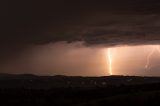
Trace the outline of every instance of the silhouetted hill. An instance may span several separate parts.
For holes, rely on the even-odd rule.
[[[27,74],[20,75],[4,74],[0,74],[0,92],[1,104],[5,104],[3,106],[17,105],[28,106],[46,106],[50,105],[57,106],[97,106],[116,105],[122,104],[127,106],[129,105],[133,106],[141,104],[141,106],[148,104],[151,105],[160,105],[160,77],[150,77],[128,76],[114,76],[92,77],[70,76],[64,76],[60,75],[54,76],[38,76]]]
[[[26,78],[27,79],[37,77],[37,76],[30,74],[0,74],[0,80],[9,79],[25,79]]]
[[[10,74],[0,74],[0,88],[27,88],[38,89],[42,89],[61,88],[73,87],[86,88],[91,88],[100,87],[104,87],[112,85],[120,86],[121,85],[129,85],[140,84],[159,83],[160,81],[160,77],[147,77],[129,76],[112,76],[94,77],[89,77],[71,76],[63,76],[59,75],[55,76],[37,76],[29,74],[16,75]]]

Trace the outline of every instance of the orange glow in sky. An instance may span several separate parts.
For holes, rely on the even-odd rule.
[[[44,45],[36,46],[29,48],[25,51],[20,56],[15,59],[9,61],[0,66],[0,70],[3,70],[0,72],[9,73],[23,74],[25,73],[43,75],[58,75],[81,76],[95,76],[118,75],[124,75],[147,76],[160,76],[160,48],[159,50],[160,45],[150,45],[122,46],[107,47],[101,46],[89,47],[91,46],[85,46],[80,42],[72,43],[58,42],[60,43],[56,43],[52,44],[52,43]]]

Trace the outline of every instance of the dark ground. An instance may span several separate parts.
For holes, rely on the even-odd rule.
[[[139,105],[143,106],[144,105],[151,105],[156,106],[160,105],[160,77],[147,77],[125,76],[118,76],[96,77],[77,77],[55,76],[45,76],[23,75],[18,75],[0,74],[0,101],[3,106],[11,106],[15,105],[28,106],[48,106],[46,105],[55,106],[92,106],[123,105],[132,106]]]

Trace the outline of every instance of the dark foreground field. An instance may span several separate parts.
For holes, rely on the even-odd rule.
[[[2,106],[11,106],[15,105],[28,106],[48,106],[46,105],[53,106],[92,106],[123,105],[131,106],[140,105],[146,105],[150,106],[151,105],[156,106],[160,105],[160,78],[156,77],[146,77],[124,76],[119,76],[97,77],[77,77],[55,76],[44,76],[22,75],[14,75],[0,74],[0,101]]]

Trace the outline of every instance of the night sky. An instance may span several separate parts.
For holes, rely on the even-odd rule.
[[[88,76],[93,75],[97,76],[108,75],[108,62],[106,57],[108,48],[112,49],[113,68],[114,74],[131,75],[160,75],[160,64],[159,66],[160,58],[159,46],[160,40],[160,0],[106,0],[102,1],[98,0],[26,0],[28,1],[20,0],[6,0],[1,2],[0,11],[1,15],[0,28],[1,26],[0,35],[0,73],[23,73],[42,74],[53,75],[57,74],[72,75],[84,75]],[[146,70],[144,67],[148,58],[151,62],[149,64],[151,68]],[[147,57],[153,50],[154,52],[151,56]],[[133,65],[128,64],[129,62]]]

